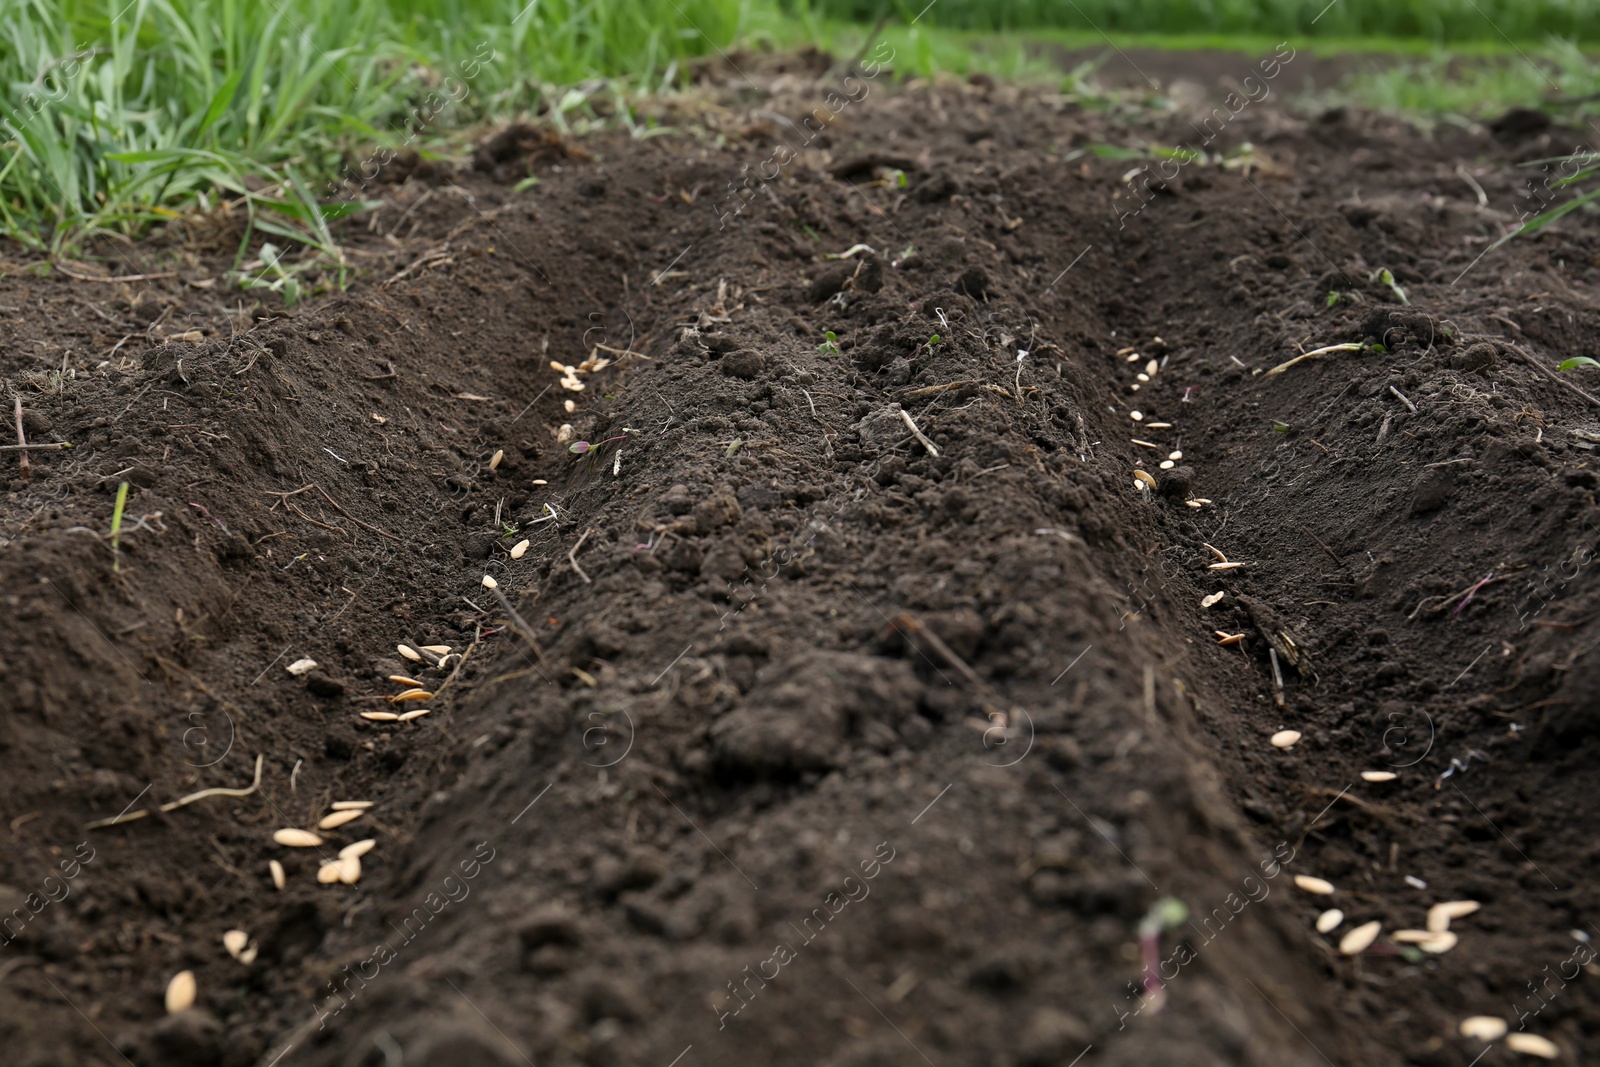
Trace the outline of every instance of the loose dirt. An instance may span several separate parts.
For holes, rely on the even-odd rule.
[[[1477,129],[1427,137],[1380,116],[1243,110],[1212,141],[1229,161],[1169,162],[1161,182],[1093,146],[1192,141],[1192,125],[989,84],[890,87],[888,73],[848,81],[818,56],[709,68],[670,137],[500,135],[469,170],[400,166],[346,235],[362,275],[349,291],[276,312],[222,287],[199,232],[176,233],[105,261],[107,273],[178,272],[143,284],[84,282],[19,263],[0,284],[6,408],[20,395],[26,439],[72,449],[0,454],[5,911],[0,1037],[15,1065],[941,1064],[1470,1064],[1485,1048],[1457,1025],[1485,1014],[1549,1039],[1573,1063],[1600,1040],[1594,988],[1596,630],[1596,373],[1554,371],[1596,336],[1600,234],[1586,215],[1475,260],[1528,199],[1524,159],[1561,140],[1502,142]],[[1452,899],[1482,902],[1440,954],[1391,937]],[[272,842],[352,799],[374,806],[307,849]],[[356,884],[319,884],[319,864],[370,837]],[[168,981],[193,970],[197,1007],[165,1016]],[[807,145],[797,118],[831,100],[835,115]],[[1373,919],[1385,932],[1359,956],[1337,946]],[[233,928],[253,943],[248,964],[223,948]],[[1266,374],[1305,350],[1360,345]],[[1297,874],[1331,881],[1331,897],[1296,889]],[[391,704],[412,676],[433,699]],[[729,190],[746,165],[774,179]]]

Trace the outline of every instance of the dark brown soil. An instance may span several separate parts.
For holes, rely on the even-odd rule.
[[[1570,1063],[1600,1042],[1594,968],[1596,685],[1596,375],[1552,368],[1593,348],[1600,235],[1587,215],[1497,251],[1455,281],[1524,201],[1523,145],[1457,132],[1440,142],[1371,116],[1245,112],[1217,143],[1256,146],[1246,165],[1193,164],[1133,202],[1129,163],[1075,155],[1084,143],[1174,143],[1187,125],[1173,117],[1109,120],[1056,97],[974,85],[891,91],[885,74],[736,214],[728,182],[798,139],[786,123],[839,88],[816,59],[707,72],[707,93],[729,108],[662,117],[705,134],[563,143],[521,132],[480,153],[485,172],[412,172],[347,236],[366,257],[354,288],[289,313],[253,315],[170,241],[137,249],[141,271],[177,261],[178,278],[122,287],[21,270],[0,282],[0,363],[31,442],[71,441],[71,451],[2,452],[5,909],[0,1044],[23,1065],[944,1064],[1470,1064],[1484,1046],[1456,1034],[1462,1017],[1494,1014],[1554,1041]],[[1481,901],[1443,955],[1391,942],[1439,900]],[[376,807],[311,850],[272,843],[348,798]],[[377,840],[356,886],[317,884],[318,861],[366,836]],[[250,780],[262,755],[261,787],[99,830],[85,824]],[[399,673],[438,693],[414,722],[374,722]],[[1158,962],[1141,985],[1140,922],[1170,896],[1190,919],[1148,940]],[[186,968],[198,979],[197,1008],[167,1017],[162,992]],[[399,658],[400,643],[471,652],[443,670]],[[1339,939],[1374,918],[1387,933],[1361,956],[1340,956]],[[1267,377],[1297,352],[1348,341],[1386,347],[1317,357]],[[612,359],[570,392],[550,365]],[[229,959],[221,935],[237,927],[257,943],[253,963]],[[1331,899],[1296,890],[1296,874],[1332,880]],[[109,538],[115,491],[131,485],[119,538]],[[1329,905],[1347,917],[1326,937],[1312,923]],[[1373,274],[1390,269],[1411,307]]]

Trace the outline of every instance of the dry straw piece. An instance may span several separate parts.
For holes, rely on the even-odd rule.
[[[1275,747],[1281,749],[1291,748],[1301,740],[1303,735],[1300,731],[1292,730],[1282,730],[1271,736],[1270,743]]]
[[[1476,912],[1481,906],[1479,902],[1467,900],[1442,902],[1431,907],[1428,912],[1426,923],[1427,930],[1434,933],[1441,933],[1448,930],[1451,922],[1455,919],[1461,918]]]
[[[1342,938],[1339,944],[1340,953],[1347,956],[1354,956],[1363,952],[1375,942],[1381,932],[1382,926],[1380,921],[1374,920],[1353,929]]]
[[[1338,909],[1330,909],[1320,914],[1316,920],[1315,927],[1318,933],[1327,934],[1343,923],[1344,913]]]
[[[404,658],[416,662],[421,662],[423,658],[416,650],[405,644],[401,644],[396,646],[397,653]]]
[[[197,995],[197,985],[194,973],[190,970],[184,970],[173,976],[165,990],[165,1006],[168,1014],[178,1014],[189,1009],[194,1005]]]
[[[1371,783],[1383,783],[1392,781],[1397,779],[1398,775],[1394,772],[1386,771],[1364,771],[1360,773],[1364,781]]]
[[[1558,1059],[1561,1051],[1554,1043],[1545,1038],[1532,1034],[1519,1032],[1510,1035],[1505,1039],[1506,1047],[1517,1053],[1548,1059]]]
[[[376,839],[364,839],[346,846],[339,851],[338,855],[341,860],[351,857],[361,858],[376,846]]]
[[[249,943],[249,936],[245,931],[234,929],[225,932],[222,939],[225,949],[233,959],[239,959],[240,955]]]
[[[335,829],[358,818],[365,814],[364,810],[354,809],[334,812],[322,818],[318,824],[318,829],[329,830]]]
[[[318,666],[318,662],[310,658],[301,658],[288,665],[286,669],[292,676],[299,677],[305,675]]]
[[[285,888],[286,882],[285,870],[280,862],[276,859],[269,861],[269,871],[273,882],[276,889],[281,890]]]
[[[1505,1035],[1509,1027],[1503,1018],[1488,1016],[1473,1016],[1462,1020],[1458,1029],[1462,1036],[1482,1041],[1486,1043],[1496,1041]]]
[[[510,549],[510,558],[514,560],[519,560],[526,552],[530,545],[529,539],[523,539]]]
[[[1329,895],[1335,892],[1335,888],[1332,883],[1320,878],[1306,875],[1295,875],[1294,884],[1303,891],[1317,895]]]
[[[294,828],[284,828],[274,832],[273,839],[277,844],[288,847],[319,847],[324,841],[317,835],[305,830]]]

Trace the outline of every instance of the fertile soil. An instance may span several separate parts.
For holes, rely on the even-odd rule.
[[[348,226],[355,285],[288,310],[224,284],[198,223],[103,260],[105,274],[177,272],[143,282],[84,281],[18,260],[0,286],[0,364],[29,442],[73,448],[0,453],[5,937],[0,1042],[14,1065],[979,1064],[1469,1064],[1487,1049],[1456,1028],[1483,1014],[1551,1040],[1569,1063],[1599,1046],[1595,733],[1600,710],[1596,371],[1554,368],[1594,349],[1600,232],[1584,214],[1474,260],[1530,200],[1521,160],[1570,146],[1559,131],[1420,133],[1391,119],[1245,109],[1197,160],[1154,181],[1085,148],[1191,140],[1185,116],[1104,113],[1068,98],[988,84],[895,87],[804,57],[707,68],[700,97],[660,106],[674,136],[563,138],[518,128],[485,142],[472,167],[398,166],[382,178],[383,209]],[[1428,952],[1394,936],[1453,899],[1481,903]],[[273,843],[351,799],[374,807],[306,849]],[[321,862],[368,838],[359,882],[319,884]],[[829,97],[862,91],[806,146],[793,122]],[[195,975],[196,1006],[169,1016],[163,995],[179,971]],[[1371,920],[1384,934],[1350,955],[1339,944]],[[390,704],[412,676],[433,699]],[[1297,889],[1296,875],[1329,880],[1332,897]],[[730,192],[745,166],[773,179]]]

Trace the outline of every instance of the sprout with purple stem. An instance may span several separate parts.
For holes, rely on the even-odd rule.
[[[1164,987],[1159,975],[1161,934],[1166,930],[1177,928],[1187,921],[1189,913],[1187,906],[1176,897],[1167,896],[1158,900],[1140,922],[1138,929],[1142,963],[1143,986],[1145,994],[1151,998],[1156,1011],[1160,1010],[1164,1001]]]
[[[609,443],[627,440],[628,434],[625,429],[624,433],[593,444],[586,441],[576,441],[569,445],[568,451],[574,454],[582,455],[593,449],[599,448]]]

